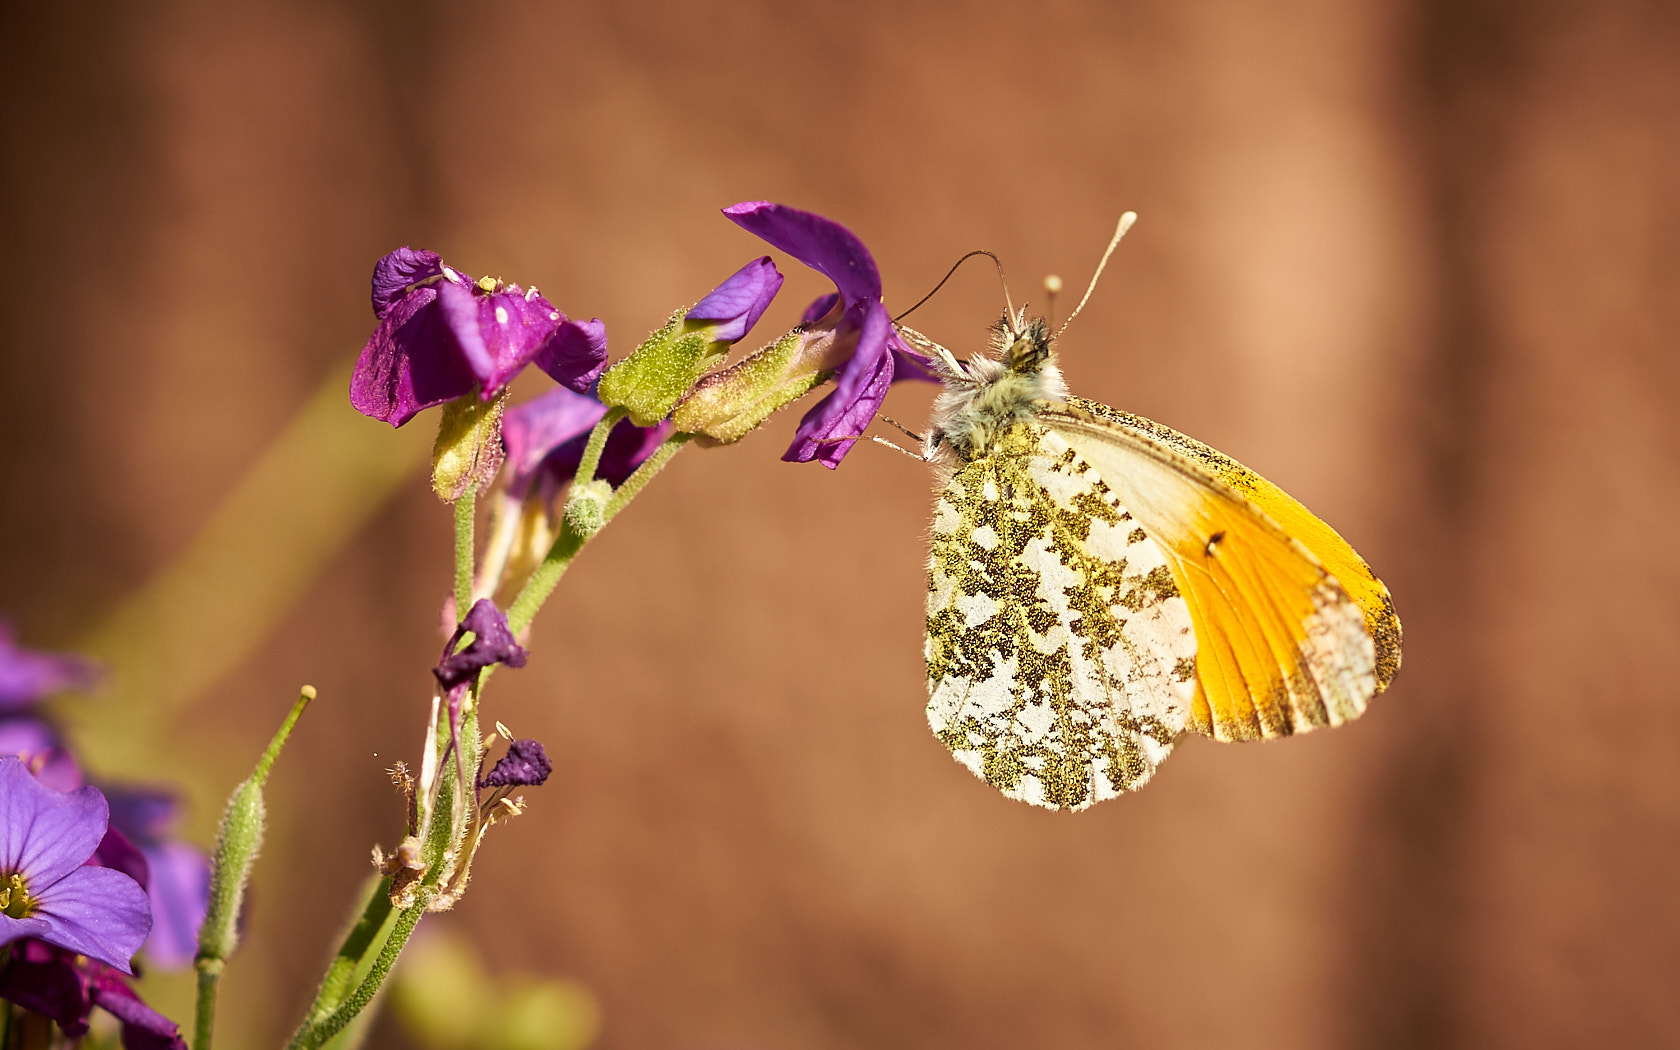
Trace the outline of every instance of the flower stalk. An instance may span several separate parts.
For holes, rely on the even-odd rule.
[[[211,1050],[215,1007],[220,976],[238,941],[238,921],[250,875],[261,847],[266,818],[263,791],[269,772],[306,706],[317,696],[315,688],[306,685],[251,773],[230,795],[212,857],[209,907],[201,929],[195,966],[198,975],[193,1050]]]

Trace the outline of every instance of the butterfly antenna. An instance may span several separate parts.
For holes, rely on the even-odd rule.
[[[933,297],[954,274],[963,263],[974,257],[983,255],[993,260],[1004,289],[1006,304],[1010,306],[1012,326],[1014,322],[1013,308],[1009,301],[1009,296],[1002,263],[993,252],[981,249],[969,252],[958,259],[945,276],[935,287],[914,305],[893,318],[894,323],[900,322]]]
[[[1128,210],[1120,218],[1115,232],[1104,253],[1083,297],[1077,307],[1057,331],[1058,338],[1083,309],[1090,297],[1112,254],[1122,239],[1137,219],[1136,213]]]

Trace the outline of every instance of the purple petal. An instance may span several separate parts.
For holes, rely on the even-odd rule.
[[[462,358],[453,334],[444,322],[437,305],[439,291],[435,285],[417,289],[400,301],[382,320],[365,345],[354,370],[350,391],[352,405],[361,413],[399,427],[423,409],[453,400],[471,391],[476,380]],[[442,287],[459,288],[454,282],[443,281]]]
[[[893,355],[887,350],[892,321],[884,307],[876,301],[865,308],[858,333],[856,350],[837,376],[835,390],[806,413],[796,431],[795,437],[782,458],[790,463],[816,460],[833,470],[839,464],[874,418],[893,379],[894,365]],[[842,326],[852,322],[849,316]]]
[[[667,420],[648,428],[636,427],[628,418],[619,421],[609,435],[596,473],[597,477],[616,487],[628,479],[643,462],[652,455],[674,430],[673,425]]]
[[[743,338],[757,322],[781,288],[784,278],[774,265],[770,257],[766,256],[747,264],[726,280],[688,311],[686,321],[717,322],[709,334],[714,341],[733,343]]]
[[[112,869],[127,875],[144,888],[149,885],[149,866],[146,856],[126,836],[112,827],[106,833],[95,853],[88,863]]]
[[[605,368],[607,353],[607,337],[604,323],[597,319],[586,321],[564,320],[545,345],[540,348],[533,359],[533,363],[563,387],[581,393],[590,390]]]
[[[446,281],[439,291],[438,307],[458,345],[462,359],[479,382],[486,400],[498,391],[542,350],[566,318],[538,293],[526,293],[514,284],[486,296],[466,286]]]
[[[102,787],[108,803],[110,825],[143,847],[160,842],[169,836],[179,809],[178,799],[170,792],[147,788],[114,787],[107,785]]]
[[[82,977],[73,963],[73,957],[38,941],[26,941],[14,948],[11,961],[0,974],[0,997],[53,1020],[63,1029],[65,1035],[74,1038],[87,1031],[87,1018],[91,1007]]]
[[[133,879],[113,869],[89,866],[78,868],[35,894],[38,916],[50,922],[51,930],[38,936],[45,941],[97,960],[130,974],[130,961],[145,940],[152,924],[147,893]]]
[[[434,675],[445,689],[453,689],[470,681],[483,668],[499,662],[512,667],[524,667],[529,652],[518,644],[508,626],[505,615],[488,599],[480,599],[468,612],[445,649],[445,655],[434,670]],[[472,631],[475,637],[461,652],[452,652],[467,631]]]
[[[405,246],[386,255],[376,264],[372,279],[372,306],[377,318],[382,320],[399,301],[424,282],[438,278],[444,272],[441,260],[437,254],[429,251],[412,249]]]
[[[807,326],[813,325],[820,321],[830,313],[841,300],[839,293],[835,292],[820,297],[812,302],[806,309],[801,318],[801,324]]]
[[[87,688],[99,679],[97,666],[77,655],[42,652],[17,647],[10,626],[0,621],[0,709],[20,707],[62,690]]]
[[[0,913],[0,947],[22,938],[41,938],[52,930],[51,923],[44,919],[33,917],[18,919]]]
[[[507,491],[516,498],[526,499],[533,485],[540,484],[544,499],[551,499],[561,486],[574,479],[589,433],[607,410],[598,400],[560,388],[508,410],[503,420],[503,438],[511,471]],[[672,432],[668,421],[651,428],[639,428],[624,418],[614,426],[604,447],[596,476],[615,486],[621,484]]]
[[[858,238],[843,226],[816,214],[769,202],[743,202],[724,209],[724,215],[743,228],[829,277],[839,290],[848,307],[855,303],[881,297],[882,287],[878,270],[871,255]]]
[[[941,382],[932,360],[912,349],[895,332],[890,336],[889,343],[895,363],[893,383],[904,380]]]
[[[147,887],[154,925],[144,947],[148,963],[164,969],[179,969],[191,964],[196,953],[198,936],[208,905],[210,873],[208,858],[199,849],[183,843],[169,843],[144,850],[151,876]]]
[[[563,481],[575,474],[587,435],[607,412],[606,407],[594,398],[561,387],[509,409],[504,414],[502,433],[510,472],[509,493],[523,499],[539,471],[565,474]],[[565,467],[563,455],[553,462],[563,448],[570,450],[569,470]]]
[[[108,811],[104,796],[91,785],[63,794],[40,784],[17,757],[0,757],[0,871],[23,873],[34,896],[79,868],[95,851],[106,832]]]
[[[90,1001],[118,1019],[122,1026],[121,1042],[124,1050],[185,1050],[186,1044],[180,1035],[178,1026],[164,1015],[146,1005],[122,979],[106,971],[93,981],[89,994]]]
[[[480,782],[479,787],[524,786],[535,786],[543,784],[552,771],[552,765],[542,745],[534,739],[513,740],[507,752]]]
[[[0,756],[17,756],[43,785],[55,791],[64,792],[73,791],[83,785],[82,774],[72,754],[63,747],[56,732],[48,723],[30,716],[0,717]]]

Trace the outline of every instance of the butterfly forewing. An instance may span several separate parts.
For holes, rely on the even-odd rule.
[[[927,649],[930,681],[928,716],[934,731],[960,761],[1011,797],[1055,808],[1081,809],[1146,782],[1188,722],[1195,688],[1196,644],[1190,611],[1179,591],[1168,557],[1133,517],[1115,489],[1058,434],[1024,421],[1006,430],[989,449],[956,471],[940,495],[932,531]]]
[[[1043,412],[1042,420],[1099,470],[1149,535],[1164,549],[1191,614],[1198,640],[1198,684],[1189,724],[1218,739],[1250,739],[1283,735],[1356,718],[1398,665],[1399,626],[1385,588],[1343,540],[1280,490],[1232,460],[1163,426],[1080,399],[1070,399],[1067,407]],[[1281,527],[1259,501],[1287,516],[1314,546]]]

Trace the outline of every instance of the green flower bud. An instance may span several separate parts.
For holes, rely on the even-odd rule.
[[[643,343],[632,355],[605,372],[597,393],[605,405],[625,408],[633,425],[646,428],[658,424],[696,380],[724,360],[732,344],[747,335],[779,290],[784,280],[767,255],[747,264],[692,307],[673,314],[668,323]]]
[[[738,441],[777,410],[794,401],[832,376],[825,351],[832,338],[832,331],[816,332],[799,327],[730,368],[699,379],[671,412],[672,423],[679,431],[699,434],[721,445]]]
[[[686,310],[679,310],[628,357],[609,368],[602,376],[598,390],[599,399],[609,407],[625,408],[633,424],[644,427],[656,425],[697,378],[722,361],[731,345],[708,340],[705,334],[690,327],[685,319]]]
[[[249,777],[235,789],[228,800],[212,856],[210,898],[206,915],[200,931],[196,965],[200,971],[218,971],[235,949],[238,939],[238,919],[252,868],[261,847],[265,821],[265,807],[262,792],[269,771],[305,707],[317,695],[314,687],[306,686]]]
[[[494,479],[503,461],[503,447],[500,439],[501,421],[506,395],[505,391],[490,401],[482,401],[475,391],[448,403],[444,408],[433,452],[433,490],[445,502],[455,502],[471,488],[485,489]]]

